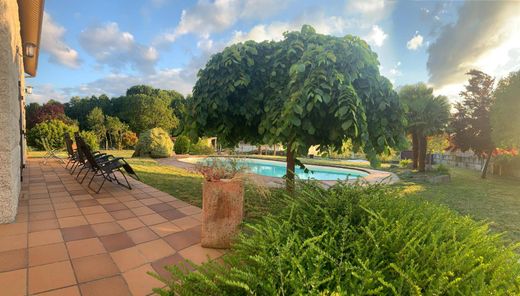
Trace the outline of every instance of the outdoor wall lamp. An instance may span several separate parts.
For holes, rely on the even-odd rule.
[[[33,87],[31,86],[26,86],[25,91],[26,94],[32,94],[33,90]]]
[[[35,56],[36,44],[28,42],[24,44],[24,56],[31,58]]]

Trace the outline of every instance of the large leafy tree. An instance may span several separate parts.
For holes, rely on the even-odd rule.
[[[494,93],[495,101],[493,105],[491,113],[492,137],[495,143],[504,148],[520,148],[520,71],[510,73],[507,77],[500,80]]]
[[[38,103],[31,103],[26,110],[27,122],[27,128],[30,129],[36,125],[36,124],[55,119],[62,121],[67,124],[75,124],[70,118],[65,115],[64,109],[64,105],[57,101],[51,99],[43,105],[39,105]]]
[[[488,166],[492,153],[496,147],[493,141],[491,133],[492,129],[490,119],[490,113],[493,103],[493,94],[494,78],[478,70],[470,70],[467,74],[469,77],[468,83],[460,94],[463,100],[455,105],[456,112],[454,115],[451,126],[453,132],[450,138],[453,149],[459,149],[462,151],[472,150],[475,154],[481,157],[486,157],[484,168],[483,166],[481,177],[485,179]]]
[[[191,137],[218,135],[221,140],[230,144],[246,141],[252,143],[285,143],[287,148],[287,170],[288,188],[292,188],[297,154],[305,154],[311,145],[319,145],[319,149],[324,150],[330,147],[341,150],[344,140],[351,139],[354,149],[363,149],[369,159],[375,164],[379,153],[383,153],[389,147],[395,147],[403,142],[405,120],[399,100],[389,81],[379,73],[377,56],[364,41],[355,36],[335,37],[319,34],[311,27],[306,25],[300,32],[285,33],[283,40],[278,42],[247,42],[233,45],[214,55],[198,75],[198,80],[193,90],[193,98],[189,105]]]
[[[104,114],[113,115],[115,112],[112,107],[111,100],[105,95],[103,94],[98,97],[94,96],[82,98],[78,97],[72,97],[71,100],[64,105],[65,114],[69,117],[78,121],[80,129],[87,129],[89,126],[87,120],[87,116],[94,108],[98,107],[102,110]]]
[[[399,92],[399,96],[401,100],[406,107],[406,113],[408,125],[407,129],[412,138],[413,162],[413,167],[417,169],[421,172],[425,172],[425,162],[428,145],[428,137],[439,134],[445,131],[450,117],[450,105],[446,96],[433,96],[433,89],[422,83],[418,83],[414,85],[407,85],[402,87]]]
[[[108,141],[105,115],[100,107],[96,107],[90,111],[86,118],[90,130],[94,132],[98,138],[98,142],[105,142],[105,149],[108,149]]]

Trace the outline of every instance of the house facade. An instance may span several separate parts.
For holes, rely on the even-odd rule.
[[[40,41],[44,0],[0,0],[0,223],[8,223],[14,221],[16,215],[21,188],[22,172],[25,161],[25,115],[26,77],[34,77],[36,73]]]

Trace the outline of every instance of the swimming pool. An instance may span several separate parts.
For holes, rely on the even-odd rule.
[[[298,178],[303,179],[329,180],[333,181],[342,180],[352,180],[367,176],[369,173],[361,170],[312,165],[306,165],[310,173],[305,173],[305,171],[297,167],[295,173]],[[246,171],[265,176],[282,178],[286,173],[286,162],[246,158],[241,158],[237,161],[248,170]],[[205,158],[189,157],[187,158],[178,159],[181,161],[194,164],[208,162],[212,158]],[[224,157],[218,157],[219,160],[225,161],[228,159]]]

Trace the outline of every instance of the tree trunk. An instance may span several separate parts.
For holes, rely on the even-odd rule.
[[[412,132],[412,155],[413,169],[417,169],[418,168],[419,150],[419,143],[418,136],[416,132]]]
[[[481,173],[481,178],[484,179],[486,178],[487,174],[488,167],[491,159],[492,153],[494,149],[491,149],[488,153],[484,166]]]
[[[287,164],[286,173],[286,187],[287,191],[292,192],[294,191],[294,187],[295,183],[294,179],[295,177],[295,157],[294,153],[291,148],[292,144],[293,143],[288,143],[287,147],[286,160],[286,166]]]
[[[427,140],[425,136],[420,135],[419,137],[418,135],[418,171],[421,172],[425,172],[425,165],[427,146]]]
[[[273,155],[276,156],[276,147],[277,149],[276,144],[274,144],[273,148],[274,146],[273,151]]]

